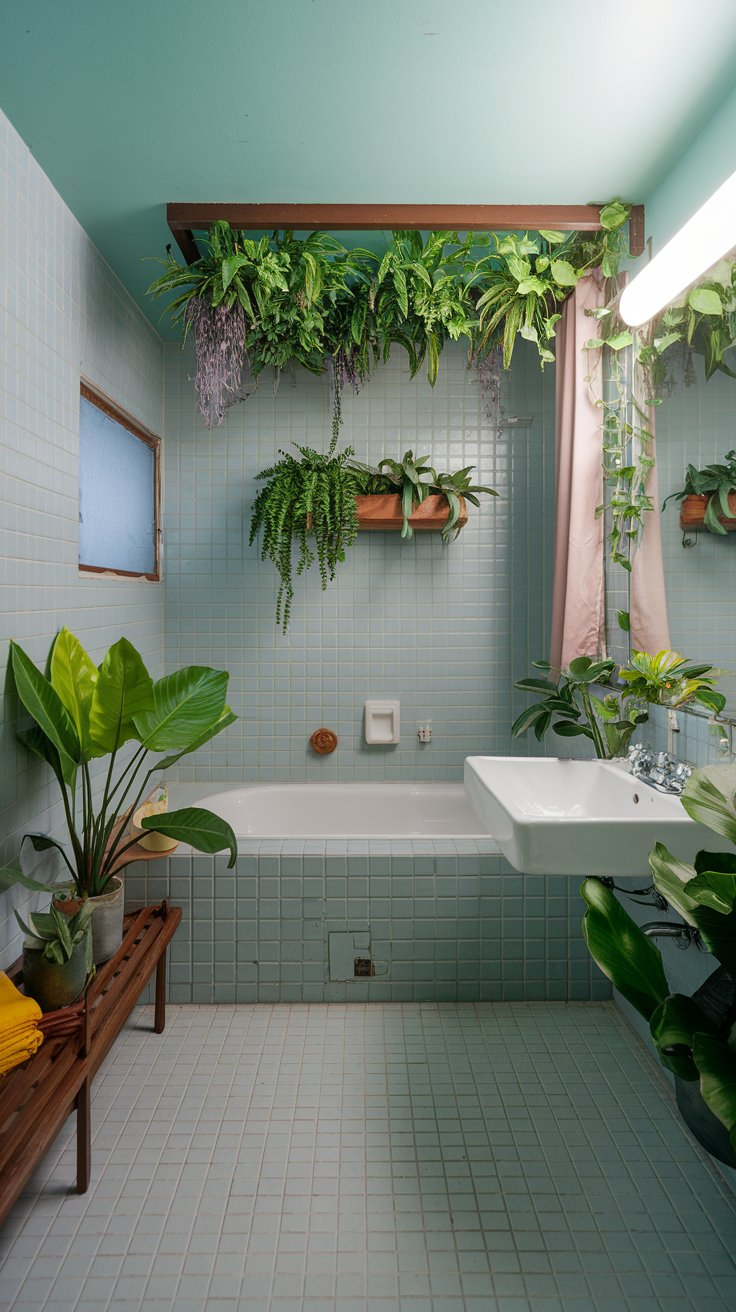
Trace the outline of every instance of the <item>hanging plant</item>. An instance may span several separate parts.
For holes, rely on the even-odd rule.
[[[196,370],[194,379],[200,411],[208,428],[219,426],[228,407],[240,397],[246,329],[246,315],[238,303],[229,308],[221,304],[214,308],[203,294],[191,298],[186,304],[184,316],[185,334],[194,329]]]
[[[313,233],[304,241],[296,241],[291,232],[255,241],[221,221],[214,225],[202,257],[189,266],[182,266],[170,253],[161,262],[165,271],[147,289],[154,298],[175,295],[166,308],[173,322],[181,327],[184,344],[192,326],[195,330],[196,382],[201,412],[208,428],[220,423],[227,409],[240,395],[240,376],[237,366],[237,353],[248,358],[254,378],[269,364],[278,372],[295,363],[318,375],[324,372],[326,358],[334,354],[331,314],[349,298],[349,280],[366,281],[376,260],[368,251],[349,251],[327,233]]]
[[[357,534],[356,493],[358,489],[358,475],[350,466],[352,447],[336,453],[334,441],[326,455],[306,446],[295,445],[299,456],[280,450],[281,460],[257,475],[258,480],[269,480],[257,495],[251,518],[250,545],[262,531],[261,560],[270,560],[276,568],[280,581],[276,606],[276,622],[286,633],[294,591],[294,575],[299,576],[317,560],[323,592],[334,578],[337,565],[345,560],[345,552],[354,542]],[[295,567],[293,556],[295,543],[298,553]]]
[[[267,364],[278,372],[295,363],[318,375],[333,361],[334,430],[339,426],[339,395],[346,382],[358,389],[375,363],[387,360],[394,344],[406,351],[412,377],[426,364],[429,383],[436,382],[441,352],[447,341],[467,340],[469,357],[478,365],[502,345],[504,366],[509,367],[518,335],[536,343],[542,364],[553,358],[551,344],[561,304],[586,269],[599,266],[613,277],[626,244],[623,229],[630,209],[616,201],[601,210],[602,231],[591,234],[545,232],[520,236],[470,233],[461,242],[457,232],[394,232],[384,257],[363,249],[348,250],[329,234],[314,232],[302,242],[289,231],[256,241],[222,221],[215,223],[201,257],[190,266],[181,266],[170,252],[162,262],[165,270],[148,288],[152,297],[173,296],[166,310],[182,329],[184,341],[194,325],[197,357],[196,387],[206,425],[219,424],[228,406],[242,395],[236,359],[240,342],[256,378]]]
[[[295,443],[297,455],[280,450],[281,460],[257,475],[258,480],[268,480],[258,494],[252,511],[249,544],[262,534],[260,559],[271,561],[280,576],[275,615],[277,623],[285,633],[289,623],[295,578],[317,561],[323,592],[335,576],[337,565],[345,561],[347,551],[355,542],[358,529],[357,497],[393,495],[400,498],[403,517],[401,536],[408,541],[414,534],[409,518],[429,495],[443,498],[448,515],[439,528],[445,544],[458,534],[464,499],[478,506],[480,495],[499,495],[494,489],[471,483],[472,466],[450,473],[438,473],[429,463],[429,456],[416,457],[408,450],[400,462],[386,457],[376,468],[356,460],[351,446],[337,452],[334,438],[326,455]]]

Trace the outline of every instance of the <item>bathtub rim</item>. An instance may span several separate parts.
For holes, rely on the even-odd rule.
[[[494,836],[481,830],[472,833],[432,835],[362,834],[339,835],[331,834],[236,835],[239,854],[266,853],[296,854],[299,850],[305,855],[324,853],[354,855],[387,851],[392,855],[451,854],[458,852],[500,855],[500,850]],[[198,805],[207,807],[210,798],[220,793],[261,788],[288,788],[292,786],[320,787],[341,784],[358,788],[391,785],[446,787],[463,790],[462,782],[455,780],[391,780],[349,781],[283,780],[224,782],[220,780],[200,781],[166,780],[170,808]],[[170,856],[175,860],[177,856],[202,855],[187,845],[181,844]]]

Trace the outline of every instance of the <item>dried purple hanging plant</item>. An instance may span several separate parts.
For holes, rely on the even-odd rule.
[[[337,352],[332,362],[334,377],[338,382],[340,387],[350,384],[357,395],[361,387],[366,381],[366,377],[359,368],[356,349],[347,350],[341,346]]]
[[[231,307],[220,305],[214,308],[205,296],[198,296],[191,299],[185,311],[185,332],[194,329],[196,362],[195,385],[200,410],[207,428],[220,425],[227,409],[241,397],[241,387],[246,329],[246,316],[242,307],[237,303]]]

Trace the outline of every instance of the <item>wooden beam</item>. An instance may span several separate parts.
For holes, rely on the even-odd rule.
[[[644,253],[646,239],[645,230],[645,212],[644,205],[634,205],[631,209],[629,221],[629,239],[630,255],[639,256]]]
[[[362,231],[401,229],[479,231],[526,230],[596,231],[600,229],[599,208],[593,205],[459,205],[262,203],[176,203],[167,205],[167,222],[188,264],[199,257],[194,231],[209,230],[216,220],[226,220],[233,228],[270,231],[279,229],[337,231]],[[636,226],[638,249],[631,252],[638,255],[643,249],[644,206],[634,206],[631,212],[632,235]]]

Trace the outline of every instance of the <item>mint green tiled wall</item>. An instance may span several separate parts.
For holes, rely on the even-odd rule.
[[[0,206],[3,217],[0,251],[0,677],[4,693],[0,705],[0,862],[16,858],[20,835],[29,828],[44,832],[61,821],[56,786],[48,769],[14,742],[18,710],[6,673],[8,640],[15,637],[41,666],[54,633],[65,623],[79,635],[97,661],[123,632],[141,651],[155,673],[160,673],[163,660],[163,611],[160,586],[135,580],[79,578],[78,569],[78,455],[80,375],[85,377],[155,432],[162,431],[162,345],[4,116],[0,112]],[[36,905],[39,898],[16,889],[0,894],[0,968],[17,956],[21,937],[11,909]]]
[[[354,445],[358,457],[375,462],[385,454],[429,452],[438,469],[475,465],[478,481],[496,486],[501,496],[484,501],[456,542],[446,549],[437,535],[418,535],[408,544],[396,534],[362,534],[324,595],[315,571],[299,582],[288,636],[275,628],[276,573],[247,542],[250,512],[258,487],[254,476],[293,441],[328,448],[331,404],[327,382],[302,372],[282,379],[275,397],[267,376],[256,394],[231,410],[221,428],[208,433],[197,416],[190,359],[174,347],[166,349],[166,639],[168,664],[200,662],[226,667],[231,673],[231,702],[241,720],[179,771],[182,778],[241,780],[459,779],[466,754],[510,751],[510,724],[526,699],[509,694],[513,678],[527,671],[529,660],[545,653],[548,641],[554,458],[554,371],[540,372],[535,351],[520,341],[501,391],[505,415],[533,415],[531,428],[496,432],[485,414],[479,388],[459,347],[446,348],[434,390],[423,376],[410,380],[404,355],[396,350],[357,396],[345,393],[343,441]],[[403,736],[399,748],[365,748],[362,739],[362,706],[367,698],[400,698]],[[336,730],[341,742],[334,756],[317,758],[306,748],[310,733],[323,724]],[[418,746],[416,719],[432,718],[435,737],[430,747]]]

